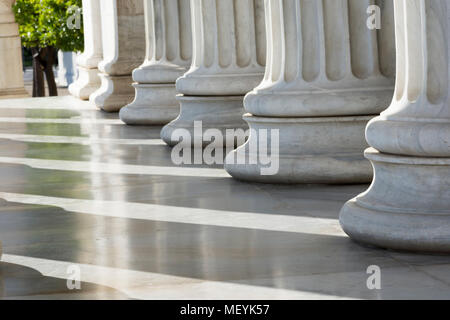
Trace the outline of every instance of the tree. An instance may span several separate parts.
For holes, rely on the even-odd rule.
[[[57,60],[57,50],[60,49],[64,51],[83,51],[84,47],[83,30],[81,15],[81,0],[17,0],[13,7],[16,20],[19,25],[19,31],[22,41],[23,46],[31,49],[33,56],[33,97],[40,97],[45,96],[44,74],[47,81],[50,96],[57,96],[57,89],[53,71],[53,67]]]

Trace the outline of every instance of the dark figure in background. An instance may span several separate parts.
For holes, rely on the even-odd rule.
[[[49,91],[49,96],[58,96],[57,88],[54,75],[53,68],[57,61],[57,50],[53,47],[47,47],[43,48],[32,48],[33,64],[33,86],[32,97],[45,97],[45,92],[44,73],[46,79]]]

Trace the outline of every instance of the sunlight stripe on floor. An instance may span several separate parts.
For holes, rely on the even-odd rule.
[[[0,100],[0,109],[9,109],[40,110],[62,110],[77,111],[92,110],[99,111],[99,109],[92,103],[88,101],[83,101],[72,96],[59,96],[55,97],[27,98],[4,99]]]
[[[62,119],[46,118],[33,118],[11,117],[0,117],[0,122],[5,123],[32,123],[39,124],[37,123],[48,124],[48,123],[55,124],[92,124],[115,125],[126,125],[119,119],[101,119],[91,118],[93,119],[85,118],[66,118]]]
[[[246,229],[272,231],[334,236],[345,236],[337,219],[328,219],[311,217],[230,211],[215,210],[199,208],[181,207],[140,203],[117,201],[90,200],[42,196],[36,195],[0,192],[0,198],[14,203],[60,207],[69,212],[109,217],[145,220],[152,221],[192,224],[221,227],[242,228]]]
[[[18,265],[36,270],[44,276],[71,281],[69,270],[75,266],[79,267],[81,279],[81,290],[84,282],[112,288],[123,293],[132,299],[161,300],[249,300],[258,300],[313,299],[317,300],[326,299],[347,299],[347,298],[305,291],[300,291],[262,286],[250,285],[243,283],[234,283],[222,281],[214,281],[143,271],[139,271],[87,264],[15,255],[4,254],[1,260],[5,263]]]
[[[79,144],[83,145],[100,144],[109,144],[132,145],[150,145],[154,146],[161,145],[165,146],[166,144],[160,139],[122,139],[100,138],[90,137],[68,136],[58,136],[42,135],[20,134],[14,134],[0,133],[0,139],[6,139],[15,141],[37,143],[46,143],[69,144]]]
[[[187,177],[228,178],[232,177],[223,169],[205,168],[171,167],[161,166],[151,166],[109,163],[80,161],[56,160],[6,157],[0,157],[0,163],[17,164],[26,165],[38,169],[53,170],[82,172],[99,173],[126,174],[143,175],[168,176]]]

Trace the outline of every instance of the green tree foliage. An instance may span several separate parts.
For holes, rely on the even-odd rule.
[[[81,12],[77,12],[82,6],[81,0],[17,0],[13,7],[17,23],[19,24],[19,32],[24,46],[30,48],[39,48],[52,47],[60,49],[64,51],[83,51],[84,44],[83,33],[83,28],[81,16]]]
[[[50,96],[57,96],[57,88],[54,76],[53,67],[56,62],[57,49],[65,51],[83,51],[84,47],[83,30],[81,15],[82,0],[16,0],[13,9],[17,23],[19,24],[19,32],[24,46],[30,48],[33,56],[33,97],[40,97],[45,96],[45,91],[44,74],[47,81]]]

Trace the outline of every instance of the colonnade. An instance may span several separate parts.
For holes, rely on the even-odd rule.
[[[86,100],[87,96],[99,107],[108,111],[120,111],[120,118],[127,124],[166,124],[161,133],[162,140],[173,147],[178,141],[172,136],[176,129],[183,129],[192,134],[195,121],[202,121],[203,130],[216,129],[226,138],[228,129],[253,129],[246,143],[228,155],[224,168],[235,178],[252,182],[277,183],[327,183],[340,184],[373,182],[368,191],[347,203],[341,211],[341,224],[350,237],[358,241],[394,249],[450,252],[450,140],[448,3],[443,0],[189,0],[90,0],[83,19],[92,25],[85,30],[86,52],[79,60],[80,82],[73,86],[73,94]],[[260,130],[279,132],[279,151],[273,155],[279,160],[279,170],[273,175],[261,175],[257,156],[248,146],[256,144]],[[372,30],[367,24],[369,6],[375,4],[381,9],[381,28]],[[95,69],[102,51],[102,60]],[[98,10],[102,19],[99,27]],[[96,73],[102,78],[100,86]]]

